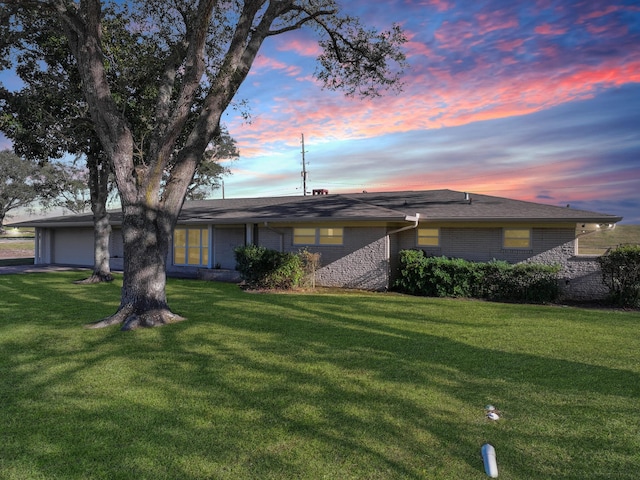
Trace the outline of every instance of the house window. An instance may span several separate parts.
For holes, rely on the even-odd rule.
[[[438,247],[440,242],[439,241],[439,228],[419,228],[417,231],[417,246],[434,247]]]
[[[179,227],[174,230],[173,243],[173,263],[176,265],[188,265],[207,266],[209,262],[209,231],[207,227]]]
[[[343,228],[308,228],[294,228],[293,241],[294,245],[343,245]]]
[[[531,249],[531,229],[526,229],[508,228],[503,231],[503,248],[524,249]]]

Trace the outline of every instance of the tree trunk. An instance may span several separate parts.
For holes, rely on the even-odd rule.
[[[5,229],[4,224],[8,210],[6,205],[2,202],[0,202],[0,233],[5,233]]]
[[[74,283],[85,284],[107,282],[111,282],[113,278],[110,268],[110,259],[109,246],[111,227],[106,205],[109,193],[109,178],[111,171],[109,161],[103,155],[94,152],[100,150],[97,145],[93,145],[92,151],[87,156],[87,166],[89,170],[89,186],[94,225],[94,266],[92,276]],[[99,142],[95,138],[93,142]]]
[[[169,252],[171,233],[175,220],[159,210],[139,205],[131,205],[123,207],[124,273],[121,303],[116,313],[93,324],[88,324],[86,328],[99,328],[122,323],[122,330],[129,330],[141,327],[153,327],[184,320],[184,318],[171,312],[168,305],[165,292],[166,280],[166,260]]]
[[[94,209],[94,265],[92,275],[85,279],[73,283],[80,284],[89,284],[113,281],[113,276],[110,269],[110,258],[109,247],[111,228],[107,211],[104,204]]]
[[[279,2],[271,2],[257,30],[253,29],[253,21],[264,2],[246,2],[218,77],[211,85],[202,106],[194,110],[202,79],[206,72],[205,49],[210,21],[217,2],[210,0],[198,2],[193,24],[187,26],[184,39],[171,49],[160,85],[155,111],[155,123],[152,135],[142,157],[134,157],[136,147],[131,125],[114,99],[104,62],[105,54],[101,46],[102,1],[85,0],[79,3],[79,9],[67,7],[66,2],[52,2],[60,18],[83,81],[83,88],[95,130],[114,171],[123,211],[124,273],[121,303],[115,314],[88,326],[94,328],[123,323],[122,329],[156,326],[183,320],[169,309],[165,295],[166,263],[172,231],[197,167],[210,141],[219,130],[220,118],[245,78],[262,42],[269,33],[269,26],[282,10]],[[175,81],[180,70],[180,82]]]

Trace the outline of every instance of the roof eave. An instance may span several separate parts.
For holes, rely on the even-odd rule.
[[[526,222],[527,223],[615,223],[619,222],[624,218],[619,216],[613,217],[579,217],[563,218],[551,217],[553,218],[537,217],[533,218],[529,217],[443,217],[437,217],[421,216],[419,221],[432,222],[472,223],[493,223],[497,222],[520,223]]]

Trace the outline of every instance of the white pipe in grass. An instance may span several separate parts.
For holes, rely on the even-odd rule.
[[[487,443],[483,445],[481,450],[486,473],[489,477],[494,478],[498,478],[498,469],[497,465],[495,449],[492,445]]]

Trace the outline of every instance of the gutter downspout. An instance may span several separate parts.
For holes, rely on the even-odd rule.
[[[418,226],[420,215],[418,212],[414,217],[408,216],[405,217],[405,221],[410,221],[414,222],[414,224],[397,229],[387,233],[387,236],[411,229],[414,229],[418,227]]]
[[[390,287],[391,270],[390,255],[390,235],[408,230],[418,228],[420,215],[421,214],[417,213],[413,217],[409,216],[405,216],[405,221],[414,222],[413,224],[393,230],[387,233],[386,238],[386,249],[387,271],[387,291]]]

